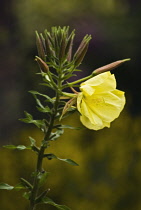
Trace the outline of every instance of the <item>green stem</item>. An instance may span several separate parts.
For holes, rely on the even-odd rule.
[[[36,200],[39,187],[39,183],[38,174],[42,172],[42,164],[44,156],[44,152],[47,147],[47,146],[44,145],[45,141],[47,144],[50,135],[53,128],[56,114],[57,114],[59,101],[60,100],[60,96],[59,91],[55,90],[57,91],[56,94],[56,100],[54,106],[54,113],[52,115],[48,129],[46,134],[45,135],[43,143],[39,150],[37,163],[35,176],[33,186],[33,188],[31,192],[30,202],[30,206],[29,210],[35,210],[36,208]],[[60,83],[58,80],[58,87],[60,87]]]
[[[75,81],[70,83],[67,83],[67,85],[64,85],[63,88],[66,88],[74,85],[78,83],[82,82],[91,78],[96,75],[92,73],[92,74],[88,76]]]

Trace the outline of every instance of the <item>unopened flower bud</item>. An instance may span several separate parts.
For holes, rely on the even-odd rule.
[[[120,60],[107,65],[101,67],[95,70],[94,70],[92,74],[95,75],[97,75],[107,71],[110,71],[116,68],[122,64],[123,63],[130,60],[131,59],[122,59],[124,60]]]
[[[48,66],[40,57],[36,56],[35,60],[38,62],[40,69],[44,72],[48,72],[49,71],[49,67]]]
[[[43,35],[41,39],[37,31],[35,32],[36,34],[36,43],[39,57],[41,57],[44,61],[45,59],[46,55],[45,57],[44,43],[42,42],[44,42],[43,37]]]
[[[81,53],[84,49],[91,39],[91,35],[86,35],[81,42],[75,54],[74,53],[74,58],[77,58]]]
[[[47,55],[49,58],[53,55],[52,48],[51,50],[52,42],[50,40],[48,31],[46,29],[44,32],[45,40],[45,44]]]
[[[75,66],[79,66],[84,58],[84,57],[86,53],[88,48],[89,42],[91,40],[91,36],[90,35],[86,35],[83,39],[82,42],[81,42],[79,47],[78,48],[78,49],[74,55],[74,58]]]
[[[75,65],[76,67],[80,65],[81,64],[88,49],[88,43],[83,50],[82,49],[81,53],[79,53],[75,60]]]
[[[59,59],[62,60],[63,59],[65,55],[66,41],[66,37],[64,36],[63,35],[60,46]]]
[[[75,35],[73,30],[72,32],[68,39],[67,45],[65,51],[66,56],[67,54],[67,61],[71,62],[69,61],[71,61],[72,53],[72,49],[74,37]]]

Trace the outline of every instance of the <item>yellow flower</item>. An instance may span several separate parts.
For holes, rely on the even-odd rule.
[[[124,92],[116,89],[116,80],[114,75],[109,72],[105,72],[105,73],[100,74],[86,81],[80,85],[80,90],[82,91],[78,94],[77,101],[77,108],[80,113],[81,114],[80,119],[83,125],[90,129],[97,130],[101,129],[105,127],[110,127],[110,123],[119,116],[119,115],[123,108],[125,104],[125,99]]]

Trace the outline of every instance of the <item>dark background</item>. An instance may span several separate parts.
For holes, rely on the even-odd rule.
[[[24,144],[28,145],[28,136],[34,136],[39,142],[42,138],[41,133],[32,126],[27,126],[17,120],[23,117],[24,110],[36,115],[35,110],[35,104],[33,99],[28,92],[30,90],[42,90],[42,87],[38,85],[39,78],[34,74],[39,70],[34,58],[37,53],[35,42],[35,29],[42,33],[46,27],[49,31],[51,26],[60,26],[69,25],[71,30],[76,29],[76,33],[74,49],[78,46],[82,38],[87,34],[91,34],[92,38],[88,51],[83,63],[80,67],[84,71],[78,74],[77,79],[90,74],[94,69],[120,59],[131,58],[131,61],[124,64],[112,72],[116,75],[118,89],[125,91],[126,97],[126,105],[124,110],[116,121],[112,123],[111,128],[95,132],[85,129],[81,131],[66,130],[64,136],[52,144],[51,152],[55,151],[57,155],[66,158],[72,158],[81,165],[78,167],[73,167],[56,160],[44,163],[46,168],[51,172],[47,185],[51,188],[50,196],[52,196],[56,202],[68,205],[74,210],[137,210],[141,210],[141,180],[140,176],[141,168],[141,131],[140,127],[141,119],[141,81],[140,83],[141,71],[140,57],[141,51],[141,23],[141,4],[139,0],[92,0],[86,1],[79,0],[75,1],[71,0],[50,0],[46,1],[40,0],[1,0],[0,23],[0,94],[1,98],[0,103],[0,144]],[[21,176],[28,179],[35,166],[36,156],[29,151],[11,151],[1,148],[0,153],[0,181],[15,185]],[[0,208],[4,210],[27,209],[28,202],[21,198],[21,192],[5,192],[1,191],[1,197]],[[80,126],[79,115],[73,115],[67,124]],[[48,209],[55,209],[48,206]],[[43,205],[41,209],[46,209]]]

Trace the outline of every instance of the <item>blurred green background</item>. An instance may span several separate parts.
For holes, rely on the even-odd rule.
[[[130,62],[124,64],[113,72],[117,77],[118,88],[126,92],[127,103],[125,108],[118,119],[113,122],[110,129],[106,128],[97,132],[84,129],[80,131],[66,130],[64,136],[60,138],[57,142],[52,142],[50,151],[63,158],[70,158],[79,163],[79,167],[70,166],[65,163],[54,160],[44,162],[44,168],[51,172],[48,178],[46,187],[51,189],[49,196],[53,198],[58,204],[66,204],[74,210],[141,210],[141,127],[141,95],[140,97],[141,84],[140,80],[141,74],[140,53],[141,55],[141,2],[137,0],[58,0],[3,0],[1,4],[0,33],[0,90],[1,100],[0,105],[1,109],[0,126],[0,182],[6,182],[12,185],[18,183],[20,177],[31,179],[30,174],[35,169],[36,155],[29,151],[10,151],[2,148],[2,144],[29,144],[28,136],[32,136],[40,142],[42,138],[42,134],[33,126],[25,125],[17,120],[23,117],[23,111],[25,110],[40,118],[36,112],[34,99],[27,91],[33,89],[42,91],[42,87],[37,85],[39,80],[35,73],[39,70],[33,58],[37,55],[35,43],[35,30],[42,32],[45,28],[49,29],[53,26],[60,26],[69,25],[71,30],[76,28],[76,34],[74,48],[75,49],[85,34],[91,34],[93,38],[90,43],[90,47],[82,65],[80,66],[84,71],[79,73],[76,79],[89,75],[94,69],[120,59],[131,58]],[[22,192],[0,191],[0,209],[5,210],[28,209],[28,202],[22,198]],[[69,121],[64,122],[76,126],[81,126],[78,115],[74,114]],[[46,206],[42,206],[38,209],[56,210],[54,207]]]

